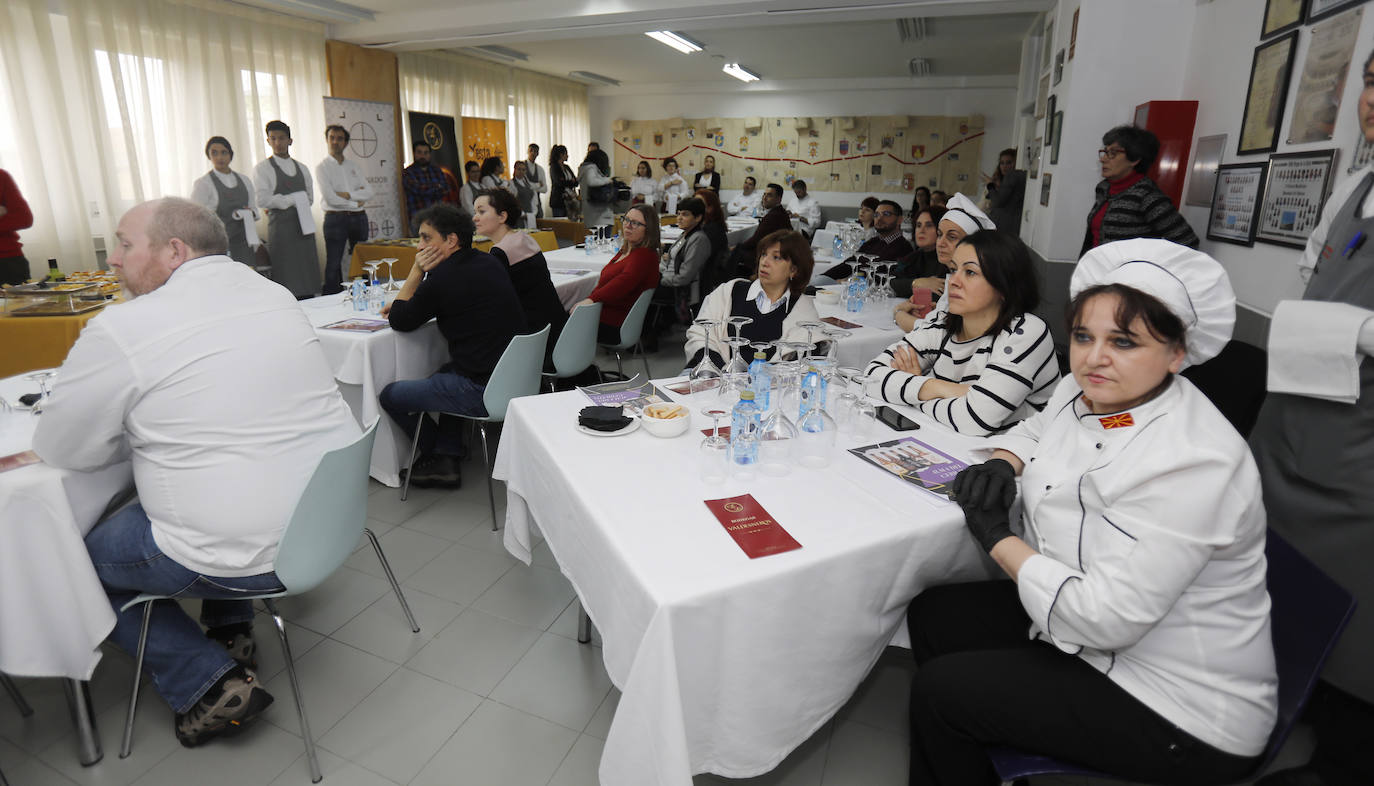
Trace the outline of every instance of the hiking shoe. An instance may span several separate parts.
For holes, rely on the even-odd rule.
[[[441,454],[428,454],[419,457],[409,471],[410,484],[420,488],[459,488],[461,484],[460,467],[455,457]]]
[[[186,713],[177,715],[175,730],[178,739],[184,747],[195,747],[211,739],[221,736],[231,736],[240,732],[252,723],[274,700],[271,694],[258,686],[255,675],[250,671],[240,676],[232,676],[225,680],[219,693],[212,700],[209,693],[203,697]]]
[[[236,633],[229,637],[214,637],[214,639],[223,645],[234,660],[239,666],[247,670],[257,669],[256,644],[254,639],[250,634]]]

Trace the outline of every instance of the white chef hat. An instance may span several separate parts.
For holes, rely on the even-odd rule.
[[[1125,285],[1150,295],[1162,302],[1185,325],[1187,350],[1184,365],[1196,365],[1216,356],[1230,339],[1235,321],[1235,296],[1224,268],[1209,255],[1166,240],[1141,238],[1111,242],[1092,249],[1079,260],[1071,280],[1070,298],[1086,289],[1105,284]]]
[[[996,229],[995,223],[967,197],[961,193],[955,193],[947,201],[947,212],[942,216],[941,221],[948,220],[958,225],[967,234],[973,234],[981,230]]]

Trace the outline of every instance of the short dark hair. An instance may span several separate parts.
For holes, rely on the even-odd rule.
[[[527,146],[527,150],[532,149],[536,155],[540,152],[540,146],[536,143],[532,142]]]
[[[805,190],[807,189],[807,185],[805,181],[801,179],[795,179],[791,185],[793,190],[799,189]]]
[[[327,139],[330,132],[333,131],[338,131],[344,135],[345,144],[348,144],[351,140],[351,135],[347,129],[340,125],[334,124],[326,126],[325,133],[325,138]]]
[[[931,194],[931,192],[929,188],[925,186],[918,186],[913,190],[913,195],[919,194],[920,192],[924,191],[926,195],[928,200]]]
[[[652,165],[646,160],[641,160],[636,165],[635,173],[638,177],[641,167],[648,170],[648,176],[652,177]]]
[[[986,230],[967,235],[958,245],[969,245],[977,257],[982,274],[987,281],[1003,298],[998,316],[984,335],[994,335],[1008,329],[1011,321],[1020,315],[1033,312],[1039,305],[1040,299],[1038,279],[1029,250],[1019,237],[1003,231]],[[951,314],[945,318],[946,328],[957,335],[962,326],[962,317]]]
[[[678,212],[687,211],[699,217],[705,216],[706,206],[704,201],[700,197],[693,196],[684,198],[678,202],[677,206]]]
[[[743,181],[755,183],[755,186],[757,183],[757,179],[752,176],[746,176]]]
[[[1367,58],[1364,63],[1363,68],[1363,72],[1369,72],[1372,63],[1374,63],[1374,51],[1371,51],[1371,54]]]
[[[1158,155],[1159,149],[1159,141],[1155,134],[1149,130],[1130,125],[1121,125],[1108,130],[1102,138],[1103,146],[1117,144],[1122,147],[1128,160],[1136,162],[1133,170],[1142,173],[1147,172]]]
[[[899,218],[903,217],[903,209],[897,202],[890,200],[880,200],[877,206],[889,206],[894,210],[895,216]]]
[[[606,152],[602,150],[599,147],[588,152],[581,165],[584,166],[588,163],[592,163],[604,174],[609,174],[610,170],[610,166],[609,157]]]
[[[513,229],[518,229],[523,223],[523,213],[516,197],[504,188],[482,190],[477,193],[476,198],[487,197],[490,206],[496,212],[505,214],[504,224]]]
[[[862,199],[860,206],[862,208],[867,208],[871,210],[875,210],[881,202],[875,196],[870,196]]]
[[[669,164],[672,164],[676,166],[680,166],[677,160],[673,156],[669,156],[662,159],[661,165],[664,169],[666,171]]]
[[[470,169],[477,168],[480,172],[481,164],[475,160],[469,159],[464,165],[465,171]]]
[[[803,295],[811,279],[815,263],[809,241],[802,233],[789,229],[773,231],[758,242],[756,253],[754,278],[757,278],[758,260],[774,246],[779,246],[779,255],[797,267],[797,273],[789,282],[789,292],[794,299]]]
[[[1080,323],[1082,313],[1088,301],[1099,295],[1114,294],[1119,298],[1114,320],[1118,329],[1129,334],[1131,324],[1140,316],[1149,333],[1158,341],[1186,349],[1186,326],[1165,304],[1153,296],[1127,285],[1114,283],[1090,287],[1078,293],[1069,304],[1066,315],[1066,325],[1071,335]]]
[[[291,131],[289,126],[282,121],[278,120],[268,121],[265,127],[265,134],[269,134],[274,131],[280,131],[285,133],[288,138],[291,138]]]
[[[938,227],[940,222],[945,214],[949,210],[946,206],[931,205],[913,211],[913,215],[917,221],[921,214],[929,214],[934,224]]]
[[[205,154],[208,159],[211,145],[216,144],[220,144],[224,146],[229,153],[231,162],[234,154],[232,146],[228,140],[222,136],[211,136],[205,146]]]
[[[936,189],[930,192],[932,199],[936,193],[944,197],[948,198],[948,193],[940,189]]]
[[[471,246],[475,228],[472,219],[452,204],[441,202],[425,208],[412,217],[412,222],[417,226],[427,223],[442,238],[446,238],[450,235],[457,235],[460,248],[467,248]]]
[[[414,153],[421,146],[432,149],[431,145],[425,141],[415,141],[412,146],[412,152]]]
[[[480,175],[483,179],[488,176],[499,176],[505,167],[500,156],[491,156],[484,159],[480,167]]]
[[[588,145],[589,150],[600,150],[599,142],[594,141],[590,141]]]
[[[784,190],[782,186],[776,183],[770,183],[766,185],[765,189],[769,191],[776,192],[776,195],[780,198],[784,195]]]
[[[1000,151],[998,155],[1000,163],[1001,157],[1010,156],[1014,163],[1017,157],[1017,148],[1007,148]]]

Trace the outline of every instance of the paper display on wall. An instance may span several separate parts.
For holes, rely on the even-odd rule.
[[[394,106],[389,103],[323,97],[326,123],[343,126],[351,137],[345,153],[359,168],[375,195],[363,206],[369,222],[368,239],[401,237],[403,230],[396,178],[397,172]],[[304,211],[302,218],[309,216],[309,211]]]
[[[1289,129],[1288,144],[1295,144],[1331,140],[1337,120],[1343,91],[1350,67],[1363,10],[1357,8],[1313,26]]]

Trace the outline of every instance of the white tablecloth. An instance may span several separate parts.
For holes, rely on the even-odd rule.
[[[89,679],[100,658],[99,646],[114,626],[115,614],[90,562],[83,540],[109,502],[133,484],[131,465],[125,462],[91,473],[60,470],[40,463],[0,473],[0,596],[0,672],[16,675]],[[29,450],[38,418],[25,411],[0,415],[0,456]],[[13,404],[22,393],[37,392],[38,385],[21,376],[0,380],[0,395]]]
[[[596,253],[588,256],[583,248],[566,247],[545,253],[545,258],[550,270],[551,276],[564,308],[570,310],[574,305],[587,297],[595,288],[602,270],[612,257],[612,253]],[[580,273],[573,273],[567,271],[588,271]]]
[[[694,464],[706,418],[696,412],[712,393],[683,398],[694,410],[693,429],[676,439],[657,439],[642,429],[620,437],[589,437],[573,429],[584,396],[571,392],[516,399],[510,404],[494,474],[509,483],[505,544],[511,553],[528,563],[535,522],[603,637],[606,672],[623,693],[604,750],[599,776],[605,786],[688,786],[694,772],[746,778],[771,770],[848,700],[900,626],[909,600],[931,583],[987,578],[990,574],[957,509],[837,449],[834,462],[826,471],[797,468],[787,477],[711,486],[701,482]],[[750,561],[705,507],[703,501],[749,492],[802,545],[802,549]],[[971,441],[928,421],[916,435],[966,459]],[[897,436],[880,424],[874,441]],[[857,444],[841,437],[841,448]]]

